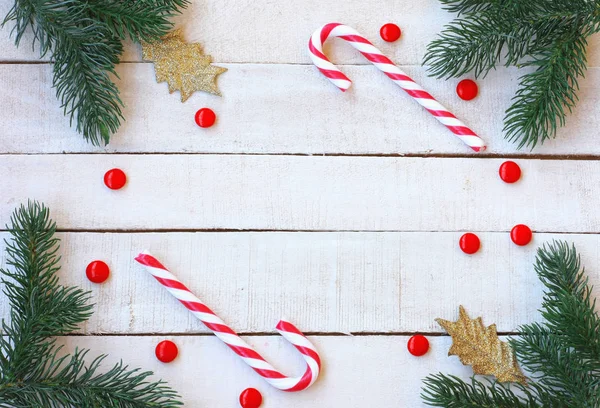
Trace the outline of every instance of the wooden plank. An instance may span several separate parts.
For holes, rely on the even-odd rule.
[[[480,233],[483,249],[473,257],[461,253],[456,242],[462,233],[446,233],[102,233],[61,233],[62,283],[79,286],[92,292],[95,314],[83,329],[84,333],[208,333],[207,329],[194,318],[132,259],[142,250],[149,249],[208,305],[239,333],[273,333],[278,319],[285,317],[296,323],[303,331],[314,333],[370,333],[443,332],[433,319],[439,317],[450,318],[456,314],[459,304],[463,304],[473,316],[483,316],[487,324],[496,323],[500,332],[515,332],[521,324],[540,320],[539,312],[543,289],[533,269],[536,247],[555,238],[576,243],[591,282],[598,288],[600,281],[600,235],[558,235],[536,234],[534,243],[525,248],[515,247],[505,233]],[[85,277],[85,268],[93,259],[104,259],[112,270],[110,281],[102,285],[91,284]],[[8,318],[8,302],[1,300],[0,317]],[[0,266],[5,252],[0,244]],[[3,233],[0,237],[3,241],[9,234]]]
[[[310,338],[319,350],[323,363],[323,371],[317,382],[309,389],[299,393],[287,393],[276,390],[268,385],[229,350],[213,336],[179,336],[171,339],[178,344],[180,356],[171,364],[163,364],[157,361],[154,355],[154,346],[165,337],[138,337],[132,336],[118,337],[102,336],[98,337],[71,337],[60,339],[68,351],[73,351],[75,347],[91,348],[90,357],[103,353],[109,355],[102,367],[106,369],[122,359],[132,367],[142,367],[155,373],[155,377],[164,379],[181,394],[186,407],[234,407],[242,390],[249,387],[255,387],[263,394],[263,408],[312,407],[394,407],[424,407],[420,400],[422,380],[426,375],[441,372],[453,374],[466,379],[472,374],[471,368],[462,365],[457,357],[446,357],[451,341],[449,337],[429,337],[431,350],[423,357],[413,357],[406,350],[407,336],[331,337],[314,336]],[[278,336],[245,337],[255,347],[273,364],[284,372],[294,376],[304,371],[304,362],[291,346]]]
[[[341,93],[311,66],[249,64],[239,65],[226,65],[230,70],[218,80],[224,95],[223,99],[198,92],[185,104],[180,103],[178,93],[169,96],[166,83],[155,84],[153,65],[147,64],[124,64],[119,67],[119,84],[125,105],[124,115],[127,119],[108,147],[101,149],[85,142],[70,126],[51,88],[51,68],[47,65],[0,65],[0,109],[3,114],[3,136],[0,142],[0,153],[115,152],[273,153],[312,154],[474,154],[468,148],[374,67],[344,67],[345,72],[355,81],[354,88],[346,94]],[[504,140],[502,133],[504,110],[508,107],[517,85],[519,72],[514,69],[496,71],[480,82],[482,94],[473,102],[460,101],[454,91],[456,81],[441,81],[426,77],[422,67],[405,67],[411,75],[482,136],[488,144],[490,154],[516,153],[515,145]],[[579,106],[555,139],[532,151],[524,150],[521,154],[568,154],[593,155],[600,154],[600,147],[595,139],[596,130],[600,125],[600,69],[592,69],[582,83]],[[217,113],[220,120],[212,129],[200,129],[193,120],[196,109],[210,105]]]
[[[220,0],[194,1],[183,14],[174,20],[178,26],[184,28],[188,41],[197,41],[203,44],[206,52],[220,62],[300,63],[309,64],[310,60],[307,54],[307,42],[312,32],[325,23],[338,21],[351,25],[376,44],[396,62],[402,64],[419,65],[429,43],[453,16],[443,10],[441,4],[434,0],[415,2],[410,0],[379,2],[376,7],[362,2],[322,2],[314,0],[282,4],[267,0],[246,0],[233,2],[224,7]],[[38,59],[39,53],[31,49],[31,34],[23,38],[21,47],[16,49],[9,35],[12,24],[7,24],[0,32],[0,61],[34,61]],[[337,44],[326,51],[333,60],[349,64],[366,64],[365,60],[347,45]],[[403,30],[402,38],[398,43],[386,44],[379,36],[379,27],[390,21],[397,23]],[[591,66],[599,66],[598,35],[590,40],[588,60]],[[139,61],[142,56],[138,46],[128,44],[122,59],[129,61]],[[12,5],[10,1],[0,5],[0,17],[4,16]]]
[[[600,174],[600,161],[519,160],[524,176],[518,184],[510,185],[502,182],[497,175],[502,160],[422,158],[332,157],[205,155],[7,155],[0,158],[0,219],[6,219],[18,203],[33,199],[44,201],[53,211],[56,220],[63,229],[184,230],[217,229],[252,230],[449,231],[465,230],[488,231],[509,231],[515,224],[526,223],[538,232],[596,232],[600,225],[600,214],[597,209],[598,178]],[[121,167],[128,175],[128,185],[120,191],[109,190],[102,183],[104,172],[113,167]]]

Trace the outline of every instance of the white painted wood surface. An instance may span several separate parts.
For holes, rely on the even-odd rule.
[[[94,229],[143,230],[204,229],[285,230],[454,231],[458,230],[507,231],[517,224],[525,223],[538,232],[596,232],[600,224],[597,197],[600,161],[519,160],[524,176],[518,184],[510,185],[502,182],[497,174],[501,160],[454,158],[325,157],[220,155],[6,155],[0,162],[0,172],[13,176],[0,178],[0,189],[5,197],[0,204],[0,218],[7,218],[16,204],[29,198],[44,201],[52,208],[56,220],[63,229],[87,230]],[[122,190],[112,191],[102,186],[102,176],[111,167],[121,167],[128,175],[128,184]]]
[[[200,41],[215,60],[230,70],[219,79],[224,98],[196,93],[185,105],[162,84],[155,84],[153,65],[140,62],[140,47],[128,45],[118,70],[127,121],[107,148],[90,147],[71,129],[55,99],[48,59],[41,64],[28,36],[17,50],[9,37],[10,24],[0,30],[0,226],[6,224],[12,209],[29,198],[45,201],[62,231],[62,282],[91,290],[97,311],[79,335],[60,339],[69,348],[81,346],[154,371],[180,391],[188,407],[236,407],[240,390],[256,385],[265,397],[264,408],[319,407],[420,407],[421,378],[430,373],[447,372],[467,377],[472,371],[446,355],[450,341],[432,319],[439,317],[455,319],[459,303],[503,332],[515,332],[521,324],[538,320],[542,291],[532,267],[536,247],[553,238],[575,242],[592,283],[600,284],[599,200],[600,148],[596,141],[600,119],[600,55],[597,36],[590,40],[588,76],[581,81],[580,102],[557,139],[531,151],[518,151],[501,137],[502,119],[521,73],[514,69],[499,69],[480,81],[480,96],[472,102],[459,101],[454,92],[456,82],[431,79],[420,65],[427,44],[451,17],[436,0],[367,2],[303,0],[289,3],[266,0],[196,0],[177,21],[189,41]],[[290,319],[313,338],[324,360],[323,376],[309,391],[289,395],[269,388],[131,260],[142,249],[150,249],[224,319],[278,366],[291,372],[301,370],[301,360],[281,338],[269,335],[280,316]],[[333,20],[355,26],[488,142],[490,155],[519,155],[524,178],[516,185],[503,184],[496,175],[502,159],[473,158],[473,154],[350,47],[337,40],[325,50],[355,82],[350,92],[342,95],[311,66],[305,45],[313,29]],[[177,341],[182,356],[169,366],[158,363],[152,354],[155,344],[166,337]],[[93,285],[85,279],[84,268],[93,259],[107,260],[113,273],[105,285]],[[429,333],[433,349],[423,358],[410,357],[405,348],[410,333]],[[536,231],[533,243],[523,248],[511,244],[507,232],[516,223],[526,223]],[[122,191],[109,191],[101,184],[104,171],[119,166],[128,174],[128,184]],[[459,252],[457,240],[464,230],[478,231],[483,249],[471,257]],[[196,109],[212,106],[219,118],[216,126],[202,131],[192,121]],[[393,20],[404,29],[401,41],[389,45],[378,38],[379,26]],[[8,302],[0,296],[0,317],[8,317]],[[12,2],[2,2],[0,16],[4,16]],[[0,265],[5,265],[2,243]]]
[[[369,2],[304,0],[286,3],[275,0],[238,0],[223,4],[222,0],[193,0],[191,5],[175,20],[177,25],[183,28],[188,40],[202,43],[206,53],[211,55],[219,62],[309,64],[310,60],[305,50],[309,36],[324,23],[339,22],[352,26],[376,44],[398,64],[420,65],[427,45],[445,25],[452,19],[452,15],[444,11],[437,0],[414,0],[383,1],[374,5]],[[0,47],[0,61],[37,61],[39,54],[30,47],[31,37],[24,37],[22,48],[16,49],[9,37],[10,25],[1,30]],[[334,61],[349,64],[367,64],[363,57],[347,47],[334,47],[328,52]],[[403,29],[402,38],[396,43],[386,44],[379,36],[380,27],[391,20]],[[600,38],[596,36],[591,39],[588,60],[591,66],[600,66],[600,54],[596,46]],[[141,53],[135,45],[126,49],[123,59],[127,61],[140,61]],[[12,3],[7,0],[0,7],[0,15],[4,16]]]
[[[210,333],[132,259],[145,248],[150,251],[200,298],[229,324],[241,333],[274,333],[277,321],[283,317],[290,319],[304,331],[311,333],[400,333],[415,332],[444,333],[434,320],[438,317],[451,318],[461,303],[474,316],[484,316],[486,321],[495,322],[500,332],[515,332],[519,325],[538,320],[543,289],[533,269],[534,247],[556,239],[576,243],[592,284],[600,284],[600,235],[536,234],[534,243],[525,248],[515,247],[507,233],[481,233],[482,250],[474,256],[463,255],[457,245],[461,232],[438,233],[423,232],[391,233],[279,233],[61,233],[62,282],[91,290],[96,312],[82,331],[89,334]],[[113,274],[106,285],[91,284],[85,276],[86,265],[94,259],[105,259]],[[8,318],[8,306],[4,302],[0,307],[0,316]],[[9,235],[2,233],[0,239],[4,240]]]
[[[154,370],[157,378],[165,379],[181,393],[186,407],[239,407],[237,400],[240,392],[251,386],[260,390],[264,397],[263,408],[281,407],[348,408],[379,407],[420,407],[421,379],[430,373],[445,372],[467,378],[471,375],[470,369],[461,365],[456,357],[446,357],[451,343],[449,337],[431,337],[431,350],[426,356],[417,359],[406,352],[407,336],[311,336],[311,340],[325,359],[325,365],[319,380],[308,390],[297,393],[285,393],[270,387],[214,336],[175,336],[121,337],[101,336],[97,337],[70,337],[62,340],[69,350],[83,346],[93,349],[92,357],[103,352],[110,355],[104,366],[108,367],[123,358],[133,366]],[[286,373],[295,374],[304,371],[304,362],[290,345],[278,336],[245,337],[254,346],[274,365]],[[148,356],[153,355],[155,344],[167,338],[175,341],[179,345],[180,357],[171,364],[163,364]]]
[[[3,113],[3,142],[0,146],[0,153],[123,152],[263,153],[321,154],[458,154],[462,155],[475,154],[373,66],[346,66],[342,68],[354,82],[352,89],[343,94],[329,82],[311,65],[222,64],[230,70],[219,77],[223,98],[197,92],[183,105],[177,92],[169,96],[166,83],[156,84],[153,65],[149,64],[122,64],[117,70],[121,79],[118,83],[125,106],[124,113],[126,121],[107,147],[100,149],[87,143],[70,126],[52,91],[52,68],[49,64],[19,65],[0,64],[0,109]],[[403,66],[409,74],[480,135],[488,145],[487,154],[515,154],[515,146],[502,137],[504,110],[509,107],[517,87],[520,72],[515,69],[500,69],[480,81],[481,93],[474,102],[461,101],[454,92],[457,80],[443,81],[428,77],[422,67]],[[556,138],[533,151],[523,150],[520,154],[600,155],[596,129],[600,123],[600,68],[591,68],[581,83],[578,106]],[[194,122],[194,113],[202,106],[211,106],[218,114],[218,124],[211,129],[201,129]]]

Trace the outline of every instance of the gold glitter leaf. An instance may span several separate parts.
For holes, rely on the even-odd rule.
[[[471,320],[464,308],[459,306],[459,319],[455,322],[439,319],[435,319],[452,337],[453,342],[448,354],[458,356],[461,362],[466,365],[471,365],[475,374],[495,376],[499,382],[515,382],[526,384],[526,378],[519,366],[513,351],[508,343],[501,341],[498,337],[495,324],[486,328],[483,324],[481,317]]]
[[[212,59],[209,55],[204,54],[199,43],[185,43],[182,33],[179,29],[171,32],[156,42],[142,44],[143,59],[154,61],[157,82],[167,82],[170,94],[179,89],[181,96],[181,101],[185,102],[195,91],[202,91],[217,95],[221,95],[216,83],[217,77],[227,69],[211,65]]]

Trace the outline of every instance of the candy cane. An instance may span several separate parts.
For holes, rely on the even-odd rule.
[[[310,57],[319,70],[334,84],[342,91],[346,91],[352,83],[323,53],[323,45],[329,37],[339,37],[348,42],[400,87],[404,90],[467,145],[477,152],[484,151],[486,147],[484,141],[429,94],[401,70],[387,57],[368,40],[350,27],[337,23],[330,23],[315,31],[309,42]]]
[[[134,259],[144,266],[146,270],[193,314],[197,318],[205,324],[213,333],[236,353],[247,364],[270,384],[278,389],[289,392],[305,390],[315,382],[319,374],[321,364],[319,355],[313,344],[293,325],[287,321],[281,320],[276,327],[277,331],[301,353],[307,364],[307,369],[301,377],[288,377],[279,372],[229,327],[205,305],[155,258],[147,252],[143,252]]]

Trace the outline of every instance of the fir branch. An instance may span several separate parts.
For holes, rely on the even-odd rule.
[[[544,326],[536,323],[522,326],[520,330],[521,334],[511,339],[511,344],[522,367],[531,374],[532,381],[525,388],[517,384],[510,387],[495,383],[484,383],[474,378],[468,383],[456,377],[442,374],[428,376],[424,381],[422,398],[428,405],[444,407],[524,407],[596,408],[600,405],[600,317],[596,311],[596,305],[591,296],[592,290],[581,266],[579,257],[574,247],[562,242],[554,242],[538,249],[535,270],[546,288],[541,313],[545,320]]]
[[[573,348],[588,361],[596,364],[595,370],[600,373],[600,318],[596,310],[596,300],[592,298],[592,288],[589,284],[584,270],[581,266],[579,257],[574,246],[570,246],[560,242],[554,242],[553,244],[539,249],[536,260],[535,269],[540,279],[547,289],[543,301],[542,316],[545,320],[545,325],[549,331],[561,334],[560,339]]]
[[[520,148],[527,146],[532,148],[550,138],[554,138],[558,128],[564,125],[566,116],[575,106],[577,101],[578,79],[584,75],[587,62],[585,57],[588,37],[600,29],[600,0],[543,0],[532,2],[517,0],[440,0],[449,11],[459,13],[459,17],[445,27],[438,38],[429,44],[424,63],[430,65],[430,75],[441,78],[457,77],[473,71],[475,77],[484,76],[498,65],[532,68],[536,71],[522,76],[519,90],[506,114],[504,131],[508,139],[517,143]]]
[[[176,393],[162,382],[148,380],[152,372],[142,372],[119,363],[103,374],[98,370],[105,356],[99,356],[86,365],[87,350],[77,350],[72,354],[63,353],[53,337],[70,333],[90,317],[92,308],[89,303],[89,293],[78,288],[61,286],[56,275],[59,269],[58,240],[55,236],[56,226],[49,218],[49,211],[42,205],[30,202],[27,206],[22,206],[13,214],[8,230],[13,239],[6,242],[7,264],[10,269],[2,269],[4,292],[11,306],[10,322],[3,321],[0,339],[0,407],[24,408],[35,407],[109,407],[130,408],[153,407],[171,408],[181,406]]]
[[[88,11],[91,18],[106,24],[113,33],[123,40],[128,37],[137,42],[152,42],[167,34],[174,26],[168,19],[179,13],[181,9],[188,5],[188,0],[141,0],[130,2],[124,2],[120,0],[98,0],[88,3]]]
[[[557,129],[565,124],[567,113],[571,113],[577,102],[578,78],[584,76],[587,64],[586,53],[587,43],[585,37],[576,32],[565,33],[562,39],[554,43],[551,48],[546,48],[532,56],[532,60],[522,64],[523,67],[535,67],[535,71],[521,77],[520,84],[512,105],[506,112],[504,131],[508,140],[517,142],[520,149],[524,146],[535,147],[538,141],[542,143],[546,140],[555,137]]]
[[[49,53],[54,61],[53,84],[66,115],[70,116],[71,124],[76,121],[76,129],[93,145],[107,144],[112,136],[118,129],[123,118],[121,108],[123,104],[112,78],[118,78],[115,68],[123,49],[122,41],[129,36],[135,41],[155,39],[167,33],[173,27],[168,19],[188,4],[186,0],[134,0],[127,2],[119,0],[14,0],[14,4],[2,23],[15,22],[11,33],[18,47],[25,33],[30,28],[34,36],[33,45],[38,44],[42,58]]]
[[[488,381],[482,382],[473,377],[470,384],[455,376],[439,373],[431,375],[424,379],[424,386],[422,398],[425,403],[431,406],[454,408],[536,408],[540,406],[537,398],[526,388],[522,386],[517,386],[522,390],[523,396],[516,396],[507,386],[497,382]]]

